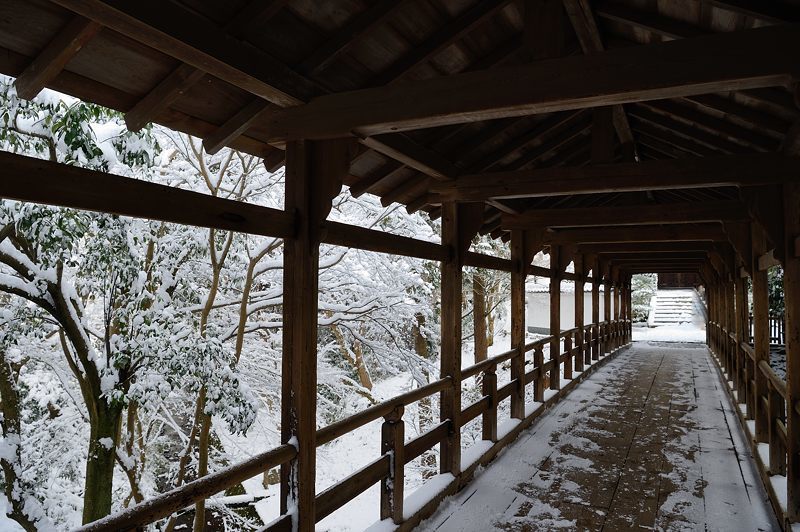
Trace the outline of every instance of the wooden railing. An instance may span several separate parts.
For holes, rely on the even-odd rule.
[[[523,405],[527,386],[532,384],[536,408],[519,420],[519,426],[530,423],[547,407],[559,399],[602,358],[630,342],[632,329],[629,319],[587,325],[581,329],[575,328],[561,332],[556,344],[553,337],[546,337],[489,358],[461,371],[460,380],[476,377],[481,381],[482,397],[461,409],[459,420],[446,419],[411,440],[405,441],[404,409],[421,400],[445,391],[454,385],[454,378],[446,377],[369,408],[317,431],[316,441],[319,447],[382,417],[381,455],[362,468],[316,495],[316,522],[320,521],[377,483],[381,486],[380,517],[398,524],[408,523],[404,510],[405,465],[444,441],[450,433],[481,416],[483,440],[494,445],[476,460],[475,464],[487,462],[517,434],[498,435],[498,411],[500,403],[514,394],[520,394]],[[109,531],[132,530],[157,521],[263,472],[292,460],[298,452],[294,446],[286,444],[248,460],[196,480],[121,512],[83,526],[80,531]],[[498,389],[498,371],[510,371],[512,361],[518,357],[524,358],[526,370],[521,382],[511,378]],[[292,530],[292,515],[287,512],[268,525],[266,531]],[[471,470],[458,471],[451,484],[456,487],[469,480]],[[544,361],[544,349],[548,345],[559,345],[548,360]]]
[[[753,346],[746,342],[739,342],[735,334],[729,332],[718,323],[708,321],[708,333],[709,345],[716,358],[720,368],[725,374],[728,391],[738,404],[745,406],[744,410],[739,409],[738,413],[750,437],[754,455],[776,511],[782,512],[779,499],[767,478],[771,476],[787,474],[787,427],[786,423],[787,395],[787,383],[777,375],[765,359],[758,360]],[[767,459],[758,450],[758,444],[768,444],[769,450]],[[800,414],[800,402],[792,406]]]

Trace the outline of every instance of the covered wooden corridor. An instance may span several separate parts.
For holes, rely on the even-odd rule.
[[[571,530],[726,530],[771,531],[778,527],[733,406],[711,356],[703,344],[649,341],[636,341],[523,432],[513,444],[457,495],[445,501],[439,511],[421,525],[420,530],[444,532],[492,530],[528,531]]]
[[[197,136],[210,154],[227,147],[258,155],[270,171],[285,167],[284,208],[249,204],[13,153],[0,152],[0,197],[252,234],[283,239],[281,445],[114,513],[110,493],[84,504],[83,530],[129,530],[155,523],[193,505],[201,531],[206,499],[267,470],[280,467],[280,515],[266,530],[309,530],[370,487],[380,485],[380,526],[407,531],[432,515],[445,496],[467,497],[475,472],[493,459],[522,432],[593,372],[598,401],[577,413],[586,421],[559,434],[583,437],[603,415],[620,428],[619,436],[596,434],[592,444],[607,445],[610,478],[596,478],[598,487],[616,484],[585,507],[561,500],[559,519],[620,525],[634,515],[649,524],[710,523],[720,502],[749,505],[753,526],[772,526],[746,455],[749,447],[781,528],[800,522],[800,66],[800,10],[795,0],[491,0],[317,1],[5,0],[0,3],[0,73],[15,77],[18,96],[33,99],[45,86],[117,110],[132,131],[154,122]],[[438,372],[427,384],[329,425],[317,417],[317,356],[319,252],[323,243],[434,261],[437,268]],[[631,340],[631,277],[642,272],[698,274],[708,303],[708,344],[716,359],[695,348],[625,347]],[[463,270],[470,266],[510,273],[510,350],[471,366],[462,363]],[[368,193],[426,215],[440,227],[440,239],[432,241],[331,221],[333,201],[346,185],[353,196]],[[325,491],[316,485],[317,448],[378,419],[381,455]],[[566,487],[592,481],[588,462],[582,477],[544,478],[550,464],[532,461],[530,474],[486,505],[525,497],[504,524],[514,530],[517,514],[533,516]],[[767,269],[779,265],[784,269],[787,374],[784,382],[769,366]],[[704,464],[721,456],[729,461],[722,478],[689,472],[705,511],[676,503],[671,511],[658,512],[676,491],[666,468],[672,458]],[[550,336],[530,343],[525,336],[525,281],[530,274],[550,278]],[[404,493],[405,464],[434,448],[439,451],[436,483],[416,494]],[[576,305],[574,329],[560,328],[559,287],[564,280],[592,286],[592,306]],[[403,419],[406,406],[438,397],[438,417],[429,431],[409,439]],[[746,407],[737,421],[725,410],[713,363],[726,374],[730,396]],[[479,233],[509,244],[498,257],[477,253],[470,245]],[[664,450],[685,428],[699,439],[687,457]],[[480,418],[483,440],[472,450],[462,445],[462,427]],[[667,475],[659,487],[642,487],[633,465]],[[480,380],[480,398],[464,401],[463,385]],[[93,435],[92,450],[102,452],[100,439],[118,442],[119,433]],[[549,254],[549,268],[531,264],[537,252]],[[559,448],[558,441],[543,440],[536,452]],[[747,324],[752,306],[755,335],[751,346]],[[512,419],[498,422],[500,405],[507,405]],[[735,438],[734,420],[743,426],[745,444]],[[483,500],[474,491],[463,511]],[[626,409],[602,408],[613,399]]]

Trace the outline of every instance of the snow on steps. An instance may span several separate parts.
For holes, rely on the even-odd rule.
[[[692,289],[660,289],[651,300],[651,307],[648,325],[653,326],[676,324],[687,322],[692,322],[698,310],[697,307],[696,295]]]

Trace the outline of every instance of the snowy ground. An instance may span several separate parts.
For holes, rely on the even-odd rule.
[[[623,530],[642,529],[673,530],[778,530],[737,420],[705,346],[687,343],[702,331],[686,326],[636,344],[600,369],[534,425],[460,493],[445,502],[438,513],[422,525],[421,530],[433,531],[540,530]]]

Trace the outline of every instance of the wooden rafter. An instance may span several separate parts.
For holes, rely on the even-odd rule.
[[[51,81],[60,73],[65,66],[83,47],[90,40],[101,30],[101,25],[89,19],[79,16],[75,16],[67,24],[45,47],[20,75],[15,82],[17,93],[21,98],[32,99]]]
[[[566,229],[545,233],[545,242],[550,243],[570,243],[574,244],[591,243],[638,242],[672,242],[695,241],[728,241],[721,224],[698,224],[696,225],[676,225],[632,227],[591,228],[587,229]]]

